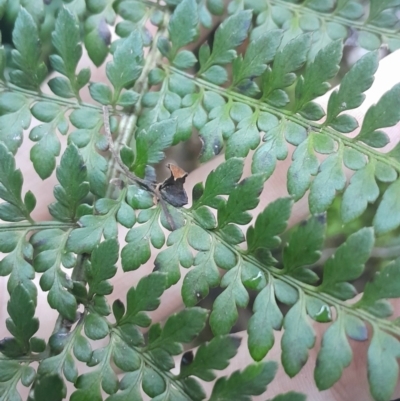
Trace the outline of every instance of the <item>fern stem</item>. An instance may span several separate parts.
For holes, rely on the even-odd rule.
[[[8,82],[0,82],[0,90],[3,89],[4,91],[11,90],[14,92],[18,92],[28,96],[38,101],[44,100],[59,104],[64,106],[68,106],[71,108],[77,109],[82,107],[86,107],[102,111],[101,110],[101,107],[94,104],[84,103],[85,102],[79,103],[76,101],[62,98],[54,95],[50,95],[29,90],[22,88]]]
[[[136,123],[141,111],[141,100],[144,94],[148,92],[149,87],[148,82],[148,78],[150,71],[156,67],[163,57],[158,49],[157,44],[159,38],[166,35],[169,17],[169,13],[165,13],[162,29],[158,30],[154,37],[151,47],[147,56],[146,57],[146,62],[143,68],[141,75],[134,86],[134,90],[139,94],[139,98],[137,102],[137,106],[135,108],[135,113],[130,116],[127,124],[127,128],[121,138],[120,143],[129,144],[136,128]]]
[[[192,80],[198,87],[210,90],[217,93],[226,98],[245,103],[253,108],[258,108],[262,111],[265,111],[280,118],[284,117],[289,120],[298,124],[309,130],[311,129],[329,136],[336,141],[340,141],[346,146],[354,149],[387,165],[389,165],[400,172],[400,162],[378,151],[342,134],[331,128],[326,127],[322,127],[322,124],[312,122],[299,115],[290,112],[286,110],[282,110],[268,104],[259,101],[236,92],[222,88],[216,85],[197,77],[195,77],[172,66],[162,65],[162,66],[166,71],[170,70],[187,78]]]
[[[65,223],[57,221],[44,221],[40,222],[28,223],[30,222],[0,224],[0,232],[15,231],[20,231],[24,230],[29,231],[33,231],[58,228],[62,229],[75,228],[79,226],[75,223]]]
[[[165,35],[167,31],[166,27],[168,23],[169,13],[165,12],[164,17],[163,28],[158,30],[154,37],[153,41],[148,54],[145,59],[146,61],[142,71],[141,75],[136,82],[133,89],[139,94],[139,97],[133,113],[123,115],[121,121],[120,126],[123,126],[123,130],[122,135],[118,136],[114,142],[114,147],[118,154],[120,145],[125,144],[129,146],[135,131],[138,118],[141,112],[141,100],[145,93],[147,93],[149,88],[148,81],[148,76],[150,71],[157,66],[157,65],[163,58],[157,47],[158,38]],[[112,158],[110,162],[109,171],[109,176],[108,174],[109,181],[117,176],[117,169],[118,161]],[[109,185],[107,192],[107,197],[111,196],[112,186]]]

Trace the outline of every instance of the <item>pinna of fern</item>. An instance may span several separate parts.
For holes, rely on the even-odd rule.
[[[314,100],[329,90],[329,82],[338,72],[343,50],[343,37],[324,42],[310,33],[304,17],[311,9],[315,18],[335,18],[355,7],[352,1],[337,1],[340,11],[329,17],[330,8],[315,0],[302,8],[289,2],[270,0],[266,11],[254,8],[248,2],[232,1],[228,7],[230,14],[216,29],[212,43],[198,43],[198,52],[191,50],[199,37],[200,25],[209,26],[208,13],[221,14],[218,2],[183,0],[174,9],[144,1],[140,18],[129,13],[132,1],[121,1],[115,8],[88,4],[88,16],[75,15],[73,4],[59,10],[52,35],[54,53],[50,57],[51,66],[58,74],[47,83],[54,95],[43,94],[39,88],[48,71],[40,56],[38,23],[24,7],[19,11],[12,36],[15,48],[7,59],[1,51],[0,136],[0,219],[6,222],[0,229],[2,258],[0,274],[7,277],[9,294],[7,328],[12,336],[1,341],[0,399],[18,399],[17,382],[32,388],[31,400],[61,399],[67,395],[65,380],[75,385],[71,400],[142,400],[142,391],[153,400],[247,399],[263,393],[276,372],[277,363],[263,361],[274,343],[274,330],[282,330],[282,366],[291,378],[300,372],[317,340],[311,320],[328,324],[317,359],[313,378],[321,391],[337,382],[353,358],[349,340],[366,341],[372,328],[368,350],[368,376],[371,394],[377,400],[389,400],[398,379],[399,331],[397,320],[390,320],[393,309],[388,299],[400,297],[400,258],[385,265],[365,286],[362,296],[354,303],[356,290],[352,282],[362,275],[377,237],[399,228],[399,144],[386,154],[378,151],[390,141],[382,129],[400,121],[400,85],[395,86],[367,111],[359,131],[356,119],[345,112],[361,105],[378,66],[378,53],[368,52],[344,76],[340,87],[331,93],[326,110]],[[164,158],[164,149],[189,139],[195,127],[204,143],[200,159],[203,163],[224,150],[225,160],[193,189],[193,204],[187,209],[153,202],[153,166]],[[30,129],[31,159],[38,175],[45,180],[56,170],[55,202],[48,206],[53,222],[34,221],[31,215],[37,203],[31,191],[22,196],[23,174],[14,166],[24,131],[30,126],[31,116],[43,123]],[[344,223],[355,219],[380,197],[379,183],[387,184],[371,224],[352,233],[325,263],[319,275],[312,267],[319,260],[326,232],[326,212],[338,192],[342,192],[341,217]],[[216,381],[209,395],[195,378],[213,382],[216,371],[226,368],[239,347],[239,340],[228,335],[238,318],[238,308],[248,307],[250,290],[257,292],[248,326],[248,349],[255,363]],[[107,82],[90,82],[90,69],[76,70],[83,51],[78,16],[85,18],[85,45],[95,64],[102,64],[109,46],[97,47],[96,23],[114,24],[115,12],[125,19],[116,31],[121,38],[111,45],[112,59],[106,63]],[[264,183],[289,153],[289,145],[296,147],[286,181],[290,196],[275,200],[254,218],[249,212],[257,207]],[[145,276],[110,307],[108,300],[119,257],[124,271],[139,269],[158,248],[154,273]],[[185,309],[169,317],[164,324],[153,323],[147,313],[159,308],[161,294],[180,280],[182,268],[189,269],[183,280],[181,293]],[[48,293],[48,304],[60,314],[53,334],[47,342],[34,336],[38,329],[38,319],[34,317],[38,290],[33,279],[40,275],[40,290]],[[370,16],[360,29],[383,31],[380,40],[388,38],[388,14],[398,3],[371,1]],[[214,339],[199,346],[193,358],[182,358],[180,373],[171,373],[176,355],[203,330],[208,316]],[[293,204],[307,193],[312,216],[291,231],[289,239],[282,241]],[[92,99],[110,109],[109,129],[117,138],[113,145],[101,131],[105,121],[100,105],[82,103],[79,91],[88,85]],[[286,4],[289,14],[301,19],[301,33],[284,23],[269,24],[266,12],[276,18]],[[115,189],[115,158],[106,158],[110,146],[120,147],[120,159],[131,175],[122,174]],[[210,311],[195,305],[209,294],[210,287],[223,288]],[[159,29],[153,41],[148,38],[144,22],[148,16]],[[124,247],[118,244],[118,225],[129,228]],[[276,397],[276,401],[306,399],[292,392]],[[244,158],[251,158],[251,175],[242,179]],[[57,134],[68,135],[68,145],[56,165],[62,148]],[[248,37],[249,42],[245,52],[236,51]],[[355,171],[348,185],[344,169]],[[92,369],[84,373],[77,361]],[[143,47],[149,45],[149,53],[144,58]],[[285,316],[278,303],[287,305]],[[30,364],[39,361],[37,370]]]

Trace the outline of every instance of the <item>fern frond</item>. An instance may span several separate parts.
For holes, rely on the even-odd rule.
[[[144,102],[144,121],[148,123],[167,118],[177,118],[177,130],[175,141],[184,140],[191,132],[187,129],[193,124],[198,130],[203,143],[201,162],[221,152],[225,143],[225,157],[245,157],[252,150],[256,150],[253,156],[252,171],[270,176],[276,168],[277,160],[284,160],[288,154],[287,142],[297,147],[288,174],[288,191],[297,201],[310,189],[309,202],[311,213],[322,213],[331,205],[337,192],[343,190],[342,218],[345,223],[361,215],[369,203],[374,203],[379,195],[377,181],[393,183],[395,189],[400,165],[393,151],[385,155],[375,150],[386,145],[390,139],[380,128],[394,125],[400,120],[399,109],[399,85],[395,86],[367,111],[360,131],[355,138],[348,137],[358,126],[357,121],[351,116],[342,112],[358,107],[364,99],[363,92],[371,86],[377,66],[377,54],[370,53],[361,58],[344,77],[342,88],[331,93],[326,112],[314,99],[326,93],[330,86],[328,81],[336,75],[342,54],[342,43],[338,40],[332,41],[317,54],[312,62],[306,63],[311,44],[311,36],[306,33],[278,46],[282,33],[277,30],[270,31],[268,35],[260,36],[252,41],[244,56],[238,56],[232,46],[240,44],[245,38],[248,28],[250,14],[246,11],[239,11],[224,22],[216,31],[215,54],[219,54],[220,59],[215,59],[207,44],[202,45],[199,52],[200,70],[195,77],[173,66],[164,65],[165,75],[163,86],[166,90],[150,93],[158,102]],[[374,224],[381,234],[395,228],[395,224],[383,227],[386,223],[382,221],[388,203],[393,201],[393,196],[382,204]],[[168,109],[169,90],[180,96],[182,106],[177,109],[179,102],[177,97],[175,106],[160,114],[162,105]],[[228,79],[226,70],[221,66],[232,62],[232,77],[228,88],[217,86]],[[253,45],[265,49],[265,55],[257,53],[259,69],[253,71],[250,66],[256,54]],[[345,166],[356,171],[346,189]],[[239,31],[225,30],[224,25],[230,23],[238,27]],[[290,95],[287,88],[295,85],[294,100]],[[257,76],[261,76],[260,86],[255,83]],[[322,162],[318,155],[329,155]],[[314,122],[325,117],[324,122]],[[363,181],[363,190],[358,186]],[[357,196],[358,202],[351,201]],[[297,72],[302,66],[304,71]],[[263,137],[260,144],[260,132]],[[178,84],[178,76],[182,77]]]
[[[351,0],[338,0],[326,1],[322,0],[312,1],[302,1],[296,2],[284,0],[269,0],[263,3],[252,0],[236,0],[231,2],[228,9],[231,14],[243,9],[252,9],[257,16],[255,29],[252,34],[253,40],[265,32],[275,28],[285,29],[284,43],[304,32],[313,32],[313,42],[312,49],[309,54],[309,59],[312,60],[318,52],[332,41],[339,39],[343,41],[347,39],[352,45],[356,44],[368,50],[375,50],[382,45],[387,46],[391,52],[399,48],[400,44],[398,37],[399,29],[399,20],[395,13],[398,8],[398,4],[389,0],[383,1],[371,1],[368,13],[360,2]]]
[[[367,284],[357,302],[355,281],[363,275],[378,236],[400,227],[400,145],[385,154],[379,151],[390,142],[384,129],[400,121],[400,84],[393,87],[367,111],[358,131],[358,121],[346,112],[361,106],[378,67],[378,52],[366,53],[344,76],[340,87],[330,94],[326,109],[316,101],[328,91],[339,70],[345,40],[352,31],[361,46],[371,50],[385,43],[391,51],[398,47],[398,1],[371,1],[367,17],[362,15],[360,2],[345,0],[308,2],[233,0],[227,5],[228,14],[206,41],[199,35],[225,13],[222,0],[167,0],[165,6],[146,0],[71,1],[57,11],[22,0],[12,36],[15,48],[9,55],[0,47],[0,219],[10,223],[0,224],[0,276],[7,277],[10,297],[6,325],[11,336],[0,341],[0,400],[18,399],[17,382],[31,388],[31,400],[54,401],[67,397],[65,380],[76,385],[70,400],[141,400],[143,392],[155,401],[202,400],[208,397],[198,380],[215,381],[209,400],[247,400],[266,391],[277,370],[276,362],[263,361],[275,342],[275,331],[282,330],[282,366],[291,378],[301,371],[318,339],[312,321],[326,324],[313,376],[318,389],[326,390],[339,380],[353,357],[349,340],[367,341],[369,325],[373,330],[367,352],[369,389],[376,400],[389,400],[397,381],[400,329],[389,299],[400,298],[400,259],[385,263]],[[183,185],[187,173],[167,179],[170,192],[166,193],[165,183],[156,184],[155,165],[164,159],[167,148],[191,138],[195,127],[203,143],[200,159],[202,163],[223,152],[226,160],[194,187],[191,207],[177,207],[188,201]],[[32,117],[40,121],[29,133],[33,166],[40,179],[48,179],[56,169],[55,202],[48,206],[54,221],[35,222],[31,216],[37,201],[29,190],[22,196],[23,178],[14,161]],[[341,193],[341,221],[350,222],[361,216],[369,204],[378,203],[370,227],[356,227],[326,261],[320,261],[327,231],[326,212]],[[239,316],[239,309],[248,307],[251,292],[256,295],[248,328],[248,350],[255,363],[226,377],[215,378],[236,354],[240,341],[229,335]],[[288,196],[271,202],[257,217],[252,215],[266,181],[288,156],[290,147],[295,147],[287,179]],[[119,258],[124,272],[134,270],[147,263],[155,251],[154,273],[144,277],[111,305],[108,301]],[[34,336],[40,324],[35,316],[38,290],[33,279],[41,273],[40,287],[59,316],[48,342]],[[181,291],[184,308],[159,324],[147,314],[159,307],[163,293],[181,280],[182,268],[187,269]],[[293,203],[308,193],[311,217],[286,233]],[[111,53],[105,69],[108,82],[90,82],[91,68],[78,69],[84,46],[95,66],[100,66]],[[54,95],[40,92],[47,73],[45,46],[50,43],[42,21],[48,17],[52,48],[49,61],[56,74],[46,85]],[[199,336],[208,320],[214,337],[186,354],[183,347]],[[222,288],[210,311],[196,305],[215,287]],[[274,397],[273,401],[304,401],[304,395],[292,392]],[[87,87],[95,105],[81,102],[81,90]],[[243,179],[243,168],[246,157],[251,158],[251,174]],[[118,242],[119,225],[129,229],[123,245]],[[62,146],[57,134],[68,135],[68,144],[59,161]],[[183,354],[179,372],[174,371],[176,357]],[[148,31],[148,21],[158,28],[153,38]],[[87,371],[79,371],[77,360],[87,365]],[[119,38],[111,43],[111,26]],[[344,169],[353,171],[348,184]],[[6,6],[0,0],[0,18]],[[29,364],[38,362],[37,371]]]

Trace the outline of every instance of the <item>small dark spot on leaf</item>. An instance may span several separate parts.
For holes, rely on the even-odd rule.
[[[51,4],[52,0],[43,0],[43,2],[46,6],[47,5]]]
[[[213,146],[213,152],[216,156],[217,155],[221,152],[222,148],[222,144],[220,140],[217,137],[214,141]]]
[[[183,354],[181,361],[181,369],[184,366],[190,365],[192,363],[194,356],[193,351],[189,351]]]
[[[321,224],[325,224],[326,222],[326,215],[324,212],[323,214],[317,215],[317,221]]]
[[[104,42],[107,46],[111,43],[111,33],[109,28],[104,18],[100,21],[98,28],[98,32],[99,36]]]
[[[0,352],[4,354],[6,356],[12,358],[21,356],[27,353],[28,350],[24,350],[20,344],[19,344],[15,338],[11,337],[6,337],[1,340],[0,341]]]
[[[39,247],[38,248],[46,244],[49,240],[49,238],[44,238],[42,239],[34,242],[35,247]]]
[[[253,79],[256,77],[252,76],[247,79],[243,80],[237,87],[238,90],[242,93],[246,93],[246,92],[254,87],[254,84]]]

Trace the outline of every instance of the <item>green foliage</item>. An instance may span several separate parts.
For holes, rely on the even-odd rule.
[[[352,116],[343,114],[339,115],[342,111],[356,108],[363,102],[364,98],[363,92],[371,87],[373,80],[373,76],[378,66],[377,60],[375,52],[369,52],[359,60],[343,79],[340,88],[332,93],[329,100],[325,125],[329,125],[341,132],[350,132],[359,125]]]
[[[35,305],[28,292],[22,285],[18,285],[12,292],[7,307],[9,317],[6,322],[7,328],[10,333],[13,337],[3,339],[0,346],[0,350],[6,357],[17,357],[28,353],[31,347],[29,341],[31,337],[35,334],[39,327],[39,322],[37,318],[34,318],[35,309]]]
[[[5,202],[0,205],[0,218],[4,221],[12,221],[12,222],[30,219],[30,214],[36,206],[36,199],[32,192],[28,191],[22,201],[22,189],[23,179],[21,171],[15,169],[15,161],[13,156],[4,144],[0,143],[0,198]]]
[[[0,20],[11,27],[10,42],[0,47],[0,218],[0,276],[7,280],[8,301],[5,325],[10,335],[0,341],[0,400],[19,400],[19,382],[30,389],[29,401],[63,400],[67,395],[66,380],[73,387],[70,400],[141,401],[143,394],[156,401],[198,401],[208,398],[200,381],[214,382],[208,400],[250,400],[258,394],[273,401],[304,401],[306,396],[295,391],[273,397],[266,389],[276,374],[278,363],[265,360],[275,341],[275,331],[281,331],[281,364],[289,377],[299,374],[309,357],[309,350],[317,346],[314,380],[319,390],[327,390],[339,380],[353,359],[352,341],[366,341],[370,393],[376,401],[390,400],[398,379],[399,326],[391,300],[400,298],[400,260],[398,252],[375,263],[385,244],[399,244],[400,148],[398,144],[387,154],[380,151],[390,140],[384,129],[400,122],[400,84],[396,85],[369,107],[361,124],[347,112],[361,106],[378,67],[378,51],[367,52],[343,75],[338,76],[344,45],[357,43],[369,51],[384,45],[391,51],[399,48],[399,1],[370,1],[368,9],[358,0],[319,1],[245,0],[167,0],[165,5],[142,0],[58,1],[52,3],[0,1]],[[189,140],[196,129],[202,143],[200,163],[224,152],[225,159],[194,186],[191,206],[184,185],[187,174],[178,166],[167,164],[172,176],[160,184],[155,176],[161,161],[172,157],[170,147]],[[55,174],[54,199],[49,205],[38,205],[26,179],[19,151],[27,128],[32,169],[43,181]],[[257,210],[265,183],[291,153],[286,195]],[[48,306],[60,314],[48,339],[33,337],[39,328],[38,293],[47,292]],[[162,320],[153,312],[166,303],[181,279],[182,307]],[[292,206],[307,194],[311,216],[294,227],[290,221]],[[254,301],[247,325],[247,345],[230,334],[254,295]],[[223,373],[242,346],[246,347],[255,362],[239,371]],[[93,68],[80,68],[84,48],[95,67],[105,63],[106,82],[91,81]],[[119,264],[130,283],[126,293],[113,293]],[[154,271],[139,278],[125,273],[147,264],[154,259]],[[326,109],[318,101],[340,77],[341,85],[330,93]],[[210,304],[203,301],[216,286],[220,290]],[[319,339],[314,322],[328,326]],[[43,221],[43,207],[47,207],[53,221]],[[87,89],[94,103],[81,102]],[[126,237],[121,238],[120,227],[126,228]]]
[[[279,0],[270,0],[266,3],[259,3],[253,0],[236,0],[231,2],[228,8],[229,12],[233,13],[242,8],[253,9],[257,16],[256,25],[252,33],[252,38],[258,38],[264,31],[278,27],[285,30],[284,40],[287,41],[303,32],[312,32],[314,45],[309,58],[314,58],[318,51],[332,41],[339,39],[343,41],[350,36],[350,30],[357,32],[351,42],[369,50],[376,50],[382,43],[386,43],[392,52],[399,48],[397,18],[392,12],[398,8],[398,1],[370,1],[371,5],[368,15],[361,2],[355,0],[333,1],[313,1],[283,2]]]
[[[114,53],[114,57],[113,62],[108,63],[106,69],[107,76],[114,88],[115,93],[112,99],[112,105],[121,104],[122,98],[121,92],[123,88],[127,89],[131,88],[141,73],[143,60],[142,47],[141,39],[138,32],[133,32],[130,36],[123,41],[117,48]]]
[[[57,220],[64,221],[74,220],[76,216],[78,207],[89,191],[89,186],[87,180],[87,174],[86,167],[80,154],[78,149],[72,143],[66,149],[61,159],[59,167],[57,169],[57,178],[60,185],[57,185],[54,189],[54,195],[57,201],[49,206],[49,211]]]
[[[255,365],[251,365],[242,371],[235,371],[228,379],[222,378],[217,381],[215,385],[209,401],[224,400],[228,400],[234,397],[239,400],[244,401],[251,400],[250,395],[257,395],[261,394],[265,391],[266,387],[272,380],[275,375],[277,367],[276,363],[272,362],[266,362]]]
[[[38,32],[36,24],[32,16],[22,7],[15,22],[15,27],[13,31],[13,41],[15,48],[12,53],[12,60],[16,68],[10,72],[10,78],[11,82],[21,87],[29,89],[38,89],[40,84],[46,76],[47,72],[47,68],[43,62],[40,62],[40,44]]]
[[[179,4],[171,17],[168,29],[169,31],[169,37],[172,44],[172,47],[168,53],[168,56],[171,62],[177,64],[176,55],[177,51],[194,40],[197,34],[198,18],[195,1],[184,1]],[[163,48],[162,40],[159,45],[161,52]],[[182,57],[183,53],[181,53],[181,59]]]
[[[65,252],[65,246],[69,233],[59,229],[48,229],[34,234],[31,241],[37,253],[36,253],[33,265],[36,272],[43,273],[40,279],[40,286],[43,291],[48,291],[48,302],[51,307],[59,311],[62,316],[74,322],[77,306],[77,302],[75,297],[69,292],[73,287],[73,283],[62,269],[62,265],[67,268],[71,268],[76,264],[75,255],[69,252]]]
[[[23,95],[17,93],[7,92],[2,92],[0,95],[0,139],[5,144],[9,151],[15,154],[20,145],[21,147],[23,130],[29,127],[31,120],[31,114],[29,110],[29,103]]]
[[[131,168],[138,176],[144,176],[145,171],[147,164],[155,164],[164,158],[163,150],[169,147],[172,143],[176,128],[176,120],[165,120],[151,125],[148,131],[143,130],[139,132],[136,138],[136,149],[135,151],[136,157]]]
[[[79,98],[79,90],[88,84],[90,77],[90,69],[83,69],[75,76],[77,65],[82,55],[82,47],[80,43],[80,35],[78,22],[76,16],[65,8],[60,11],[55,25],[55,29],[52,35],[54,47],[57,51],[58,55],[52,55],[50,59],[52,67],[58,72],[65,76],[69,81],[62,77],[53,78],[49,83],[50,87],[56,95],[68,97],[75,97]],[[68,37],[68,41],[65,41],[64,37]]]

